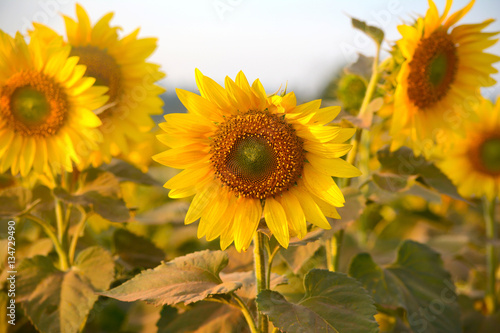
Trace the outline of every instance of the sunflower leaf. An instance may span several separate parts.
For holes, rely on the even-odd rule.
[[[65,190],[61,188],[55,188],[53,191],[54,195],[61,200],[66,202],[85,207],[92,210],[104,218],[112,222],[127,222],[130,218],[130,213],[123,199],[115,196],[106,196],[94,190],[88,191],[81,194],[70,194]]]
[[[380,267],[374,262],[369,254],[364,253],[357,255],[352,261],[348,273],[359,280],[372,294],[377,304],[387,312],[393,313],[398,309],[405,309],[406,317],[411,328],[414,332],[445,333],[462,332],[459,319],[460,315],[454,284],[450,281],[450,274],[444,270],[442,261],[439,254],[426,246],[412,241],[406,241],[399,247],[397,260],[393,263],[386,267]]]
[[[242,284],[238,282],[223,282],[218,274],[228,264],[228,255],[222,251],[212,251],[206,250],[189,254],[160,265],[155,268],[144,271],[130,280],[115,288],[100,294],[116,299],[129,302],[139,300],[143,300],[156,305],[171,305],[181,303],[188,304],[202,300],[214,295],[223,295],[240,288]]]
[[[250,331],[246,322],[239,309],[224,304],[208,302],[198,302],[189,307],[187,310],[180,314],[176,308],[169,306],[164,306],[161,311],[160,318],[157,323],[158,333],[173,333],[190,332],[194,331],[200,333],[214,333],[218,332],[237,333],[245,333]]]
[[[137,235],[125,229],[117,229],[113,235],[113,239],[115,247],[115,253],[119,255],[121,259],[134,268],[135,267],[151,268],[155,267],[165,259],[165,253],[152,242],[148,239]]]
[[[403,147],[393,152],[390,151],[389,147],[385,147],[377,152],[377,157],[381,165],[381,171],[385,173],[389,173],[406,177],[411,176],[419,176],[418,180],[425,185],[441,193],[458,200],[464,200],[458,193],[456,188],[453,184],[450,179],[445,176],[435,165],[428,161],[422,156],[415,156],[410,148],[406,147]]]
[[[98,297],[95,292],[107,289],[113,278],[114,270],[114,264],[112,258],[104,249],[97,247],[92,247],[81,252],[77,257],[75,266],[65,272],[58,270],[49,258],[44,256],[37,256],[23,261],[18,268],[17,291],[17,300],[22,302],[25,313],[40,332],[58,332],[67,333],[78,332]]]
[[[124,161],[120,160],[114,160],[113,163],[105,165],[103,169],[113,174],[117,177],[120,182],[126,181],[130,181],[138,184],[149,185],[161,186],[161,183],[154,179],[148,174],[143,172],[132,165]]]
[[[381,45],[383,41],[384,37],[384,31],[379,28],[372,26],[366,24],[366,22],[352,18],[351,17],[352,26],[357,29],[362,31],[363,32],[373,39],[378,45]]]
[[[378,332],[378,325],[374,318],[376,310],[372,299],[360,283],[344,274],[317,269],[313,269],[306,275],[304,280],[305,294],[304,298],[296,304],[288,302],[280,293],[269,290],[262,291],[257,298],[258,309],[269,317],[273,324],[280,329],[289,333],[300,332],[341,332],[345,333],[364,332]]]

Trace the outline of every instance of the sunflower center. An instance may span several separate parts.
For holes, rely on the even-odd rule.
[[[418,108],[423,109],[431,107],[444,98],[449,90],[451,85],[454,81],[458,65],[458,59],[455,45],[446,32],[442,31],[437,31],[427,38],[421,40],[416,49],[412,60],[409,64],[410,72],[408,78],[408,97]]]
[[[279,194],[293,186],[302,173],[304,160],[303,143],[296,134],[292,126],[286,122],[283,118],[265,111],[250,111],[244,114],[233,116],[220,125],[211,142],[211,163],[214,168],[217,177],[236,194],[245,197],[262,199]]]
[[[71,55],[80,57],[79,63],[87,66],[86,76],[96,78],[96,85],[101,85],[106,86],[110,89],[108,93],[110,97],[109,103],[115,102],[119,97],[121,89],[121,72],[120,67],[112,56],[108,54],[106,50],[91,46],[78,46],[72,48]]]
[[[0,115],[7,121],[7,126],[24,136],[46,137],[57,133],[60,128],[64,125],[68,108],[67,96],[60,86],[50,78],[41,73],[31,70],[19,72],[10,77],[0,89]]]
[[[500,175],[500,138],[492,138],[487,140],[481,144],[480,149],[480,153],[479,151],[481,161],[484,168],[488,173],[495,175]]]

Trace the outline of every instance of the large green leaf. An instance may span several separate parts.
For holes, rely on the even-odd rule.
[[[76,259],[76,265],[66,272],[56,269],[48,257],[40,256],[24,260],[20,265],[18,270],[17,291],[18,301],[22,302],[26,314],[37,329],[42,332],[58,332],[65,333],[78,332],[97,298],[96,292],[108,288],[113,278],[114,266],[111,256],[104,250],[95,246],[82,251]]]
[[[82,206],[87,207],[104,218],[112,222],[127,222],[130,218],[129,211],[123,199],[115,196],[106,196],[94,190],[84,192],[81,194],[70,194],[62,188],[56,188],[52,191],[56,197],[66,202]]]
[[[107,165],[103,166],[103,169],[113,174],[117,177],[119,181],[129,181],[140,184],[161,186],[161,184],[146,173],[143,172],[132,165],[124,161],[115,159],[112,163]]]
[[[367,24],[363,21],[358,20],[354,18],[351,18],[351,22],[353,27],[357,29],[362,31],[369,36],[379,45],[381,45],[383,41],[384,37],[384,33],[381,29]]]
[[[118,229],[113,233],[113,238],[115,249],[115,253],[119,255],[121,259],[134,268],[136,267],[151,268],[155,267],[165,259],[165,253],[152,242],[148,239],[137,235],[125,229]]]
[[[385,147],[377,152],[377,157],[381,165],[381,171],[384,173],[403,176],[419,176],[419,179],[426,185],[442,193],[459,200],[463,200],[450,180],[433,164],[421,156],[415,156],[410,148],[406,147],[402,147],[394,152],[390,151],[389,147]],[[394,188],[399,191],[398,185]]]
[[[194,304],[182,313],[178,313],[177,309],[170,306],[166,306],[162,309],[160,319],[157,323],[158,333],[182,333],[186,332],[209,333],[217,333],[221,332],[228,333],[244,333],[249,332],[248,325],[239,309],[224,304],[208,302],[199,302]]]
[[[343,274],[317,269],[313,269],[306,275],[304,280],[305,294],[304,298],[296,304],[288,302],[280,293],[269,290],[262,291],[257,298],[258,309],[268,316],[275,326],[288,333],[319,332],[340,332],[344,333],[373,332],[378,332],[378,325],[374,318],[376,310],[371,297],[358,281]]]
[[[228,255],[222,251],[213,251],[205,250],[178,257],[171,261],[160,265],[155,268],[144,271],[121,285],[102,294],[123,301],[129,301],[143,300],[156,305],[171,305],[183,302],[187,304],[202,300],[212,295],[229,293],[241,287],[241,283],[235,282],[223,282],[218,274],[228,264]]]
[[[349,274],[359,280],[372,294],[377,305],[389,313],[395,313],[398,308],[406,310],[406,317],[410,326],[415,332],[442,333],[461,332],[460,321],[460,313],[454,286],[450,279],[449,273],[444,270],[442,261],[439,254],[426,246],[412,241],[405,241],[399,248],[396,261],[386,267],[380,267],[374,262],[369,254],[358,254],[350,264]]]

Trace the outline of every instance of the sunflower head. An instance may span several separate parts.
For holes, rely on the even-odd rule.
[[[78,57],[79,63],[86,66],[85,76],[94,78],[97,84],[108,88],[109,99],[107,104],[96,111],[102,123],[99,128],[104,138],[103,144],[91,156],[84,164],[92,163],[95,167],[104,162],[109,163],[112,156],[126,156],[130,151],[130,147],[139,143],[144,133],[149,131],[154,127],[154,123],[150,116],[154,114],[162,114],[163,101],[159,96],[165,90],[154,83],[163,78],[165,74],[159,70],[159,66],[145,60],[156,50],[157,38],[138,38],[139,29],[121,39],[119,35],[120,27],[109,25],[114,13],[108,13],[92,25],[89,17],[83,8],[77,4],[76,9],[77,20],[64,16],[66,26],[67,44],[71,46],[71,56]],[[49,41],[58,35],[49,28],[40,24],[34,23],[40,39]]]
[[[396,149],[405,144],[411,146],[417,154],[433,151],[429,146],[435,143],[439,136],[452,132],[463,132],[463,122],[456,122],[456,118],[463,118],[464,109],[479,102],[478,88],[492,86],[495,82],[490,75],[497,72],[493,65],[500,57],[483,52],[485,49],[495,44],[496,40],[490,39],[498,33],[488,33],[481,31],[494,21],[490,19],[478,24],[457,25],[458,21],[472,8],[474,1],[470,2],[466,7],[448,16],[453,0],[447,0],[444,13],[440,16],[433,1],[429,0],[429,9],[424,18],[418,18],[414,25],[402,25],[398,28],[403,37],[396,43],[405,60],[398,74],[394,102],[394,108],[391,127],[391,134],[394,139],[391,149]]]
[[[24,177],[33,169],[39,173],[58,173],[64,170],[71,171],[74,163],[78,164],[98,147],[97,143],[103,138],[96,129],[102,123],[92,110],[100,107],[107,101],[107,96],[103,95],[107,89],[94,87],[95,79],[83,77],[85,66],[77,65],[78,59],[70,56],[70,47],[62,45],[62,38],[54,38],[47,43],[33,35],[28,45],[19,33],[13,38],[0,30],[0,55],[5,64],[0,72],[0,136],[3,144],[0,148],[0,174],[10,168],[13,175],[20,173]]]
[[[466,133],[465,137],[456,138],[453,148],[438,165],[448,176],[455,184],[458,188],[459,193],[465,197],[470,197],[474,196],[478,197],[485,196],[490,200],[500,195],[500,97],[494,106],[489,100],[483,99],[476,109],[479,118],[478,122],[468,122],[465,127]]]
[[[358,170],[340,158],[350,150],[350,145],[343,143],[354,134],[354,129],[327,126],[340,111],[339,107],[320,108],[320,99],[297,106],[294,92],[281,95],[267,95],[259,80],[250,85],[242,71],[238,74],[235,81],[226,76],[224,88],[196,69],[196,79],[201,95],[178,89],[177,94],[188,110],[188,114],[170,114],[165,116],[166,122],[159,125],[165,131],[157,138],[171,149],[152,157],[159,163],[183,170],[164,185],[171,190],[169,196],[176,199],[195,195],[185,218],[186,224],[199,220],[198,236],[211,240],[220,236],[221,247],[226,249],[234,240],[237,251],[247,250],[261,218],[283,247],[287,247],[291,234],[302,238],[307,232],[306,221],[329,230],[330,225],[325,216],[339,218],[335,208],[343,205],[344,197],[331,177],[354,177],[360,174]]]

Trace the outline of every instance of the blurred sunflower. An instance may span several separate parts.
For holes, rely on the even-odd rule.
[[[12,174],[25,176],[32,170],[41,173],[51,172],[58,173],[64,170],[73,171],[73,162],[77,164],[93,150],[97,149],[102,136],[96,128],[101,125],[101,120],[91,111],[102,106],[108,98],[105,94],[107,87],[93,87],[95,79],[84,77],[85,66],[77,65],[78,57],[70,57],[70,46],[63,46],[61,38],[55,39],[48,43],[32,37],[28,45],[19,33],[13,38],[0,30],[0,142],[0,174],[10,168]]]
[[[99,150],[93,153],[91,161],[94,166],[98,166],[104,162],[109,163],[112,156],[128,154],[130,145],[140,142],[143,133],[153,128],[155,124],[150,115],[162,113],[163,100],[158,96],[165,91],[154,83],[164,77],[164,73],[159,70],[160,66],[145,61],[156,49],[157,38],[147,38],[137,39],[139,29],[120,39],[118,33],[119,27],[111,27],[109,23],[113,16],[112,12],[104,15],[93,27],[85,10],[77,3],[76,8],[77,21],[64,15],[68,43],[72,47],[71,54],[80,58],[79,63],[87,66],[86,76],[96,78],[97,84],[109,87],[109,101],[106,107],[101,108],[97,113],[102,122],[100,129],[104,137],[104,141]],[[57,37],[57,33],[49,28],[38,23],[34,23],[35,28],[40,32],[40,38],[50,40]]]
[[[458,188],[459,193],[465,197],[480,197],[484,195],[490,200],[500,195],[500,98],[498,98],[494,106],[489,100],[483,99],[477,110],[479,118],[479,122],[470,122],[466,124],[466,133],[465,138],[459,138],[455,141],[453,149],[446,157],[443,161],[436,163]]]
[[[495,33],[485,33],[481,31],[495,20],[490,19],[478,24],[459,25],[450,30],[473,6],[473,0],[464,8],[447,17],[453,0],[447,0],[444,12],[440,17],[434,1],[430,0],[428,10],[424,18],[418,18],[414,26],[400,24],[398,28],[403,38],[398,41],[397,45],[405,58],[397,78],[397,85],[394,98],[394,111],[391,127],[391,134],[394,138],[391,149],[395,150],[409,141],[417,154],[428,152],[428,143],[432,143],[437,137],[452,131],[462,132],[461,125],[453,120],[462,118],[468,102],[474,103],[478,102],[478,88],[491,86],[496,82],[489,76],[498,71],[491,65],[498,61],[500,57],[483,52],[498,41],[490,39]]]
[[[340,111],[340,107],[320,108],[320,99],[297,106],[294,92],[281,96],[268,96],[258,79],[250,86],[244,74],[239,72],[235,81],[226,76],[225,89],[196,69],[196,81],[202,96],[177,88],[177,95],[188,110],[188,114],[169,114],[160,126],[166,133],[158,136],[159,141],[172,148],[153,157],[158,162],[174,168],[185,169],[166,183],[164,187],[172,189],[168,195],[174,199],[195,195],[184,221],[187,225],[199,219],[198,236],[212,240],[220,236],[221,247],[225,250],[234,240],[237,251],[248,249],[263,214],[267,226],[282,246],[287,248],[290,236],[296,235],[301,239],[307,233],[306,221],[325,229],[331,229],[325,216],[340,218],[335,208],[343,206],[344,196],[331,177],[354,177],[361,174],[357,169],[340,158],[350,150],[351,145],[342,144],[354,134],[355,129],[324,126],[333,120]]]

